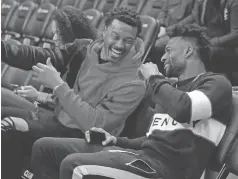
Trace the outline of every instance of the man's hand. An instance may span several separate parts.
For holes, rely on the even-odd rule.
[[[85,131],[85,138],[88,143],[90,143],[90,132],[91,131],[93,131],[103,133],[105,134],[106,140],[102,142],[103,147],[104,146],[108,146],[107,145],[111,144],[115,145],[117,141],[116,137],[115,137],[111,135],[103,129],[102,128],[98,128],[94,127],[90,129],[90,131]]]
[[[39,96],[39,92],[32,86],[21,86],[20,89],[16,90],[16,93],[21,96],[30,100],[33,101],[37,100],[38,96]]]
[[[143,80],[148,80],[150,76],[155,75],[162,75],[159,71],[157,65],[152,63],[153,62],[151,62],[143,64],[139,67],[138,72],[139,78]]]
[[[35,76],[37,76],[32,78],[45,86],[49,87],[49,88],[53,89],[57,86],[58,86],[65,82],[61,79],[60,74],[53,66],[50,60],[50,58],[48,58],[46,62],[46,65],[41,63],[39,63],[35,66],[33,66],[33,71],[35,72]]]
[[[164,27],[160,27],[160,31],[157,37],[160,38],[166,35],[166,29]]]

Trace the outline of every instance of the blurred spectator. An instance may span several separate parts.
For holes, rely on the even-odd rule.
[[[238,12],[238,0],[203,0],[200,6],[198,13],[198,24],[206,28],[206,31],[211,40],[210,42],[212,47],[211,65],[213,72],[221,72],[226,74],[231,80],[234,85],[238,85],[238,79],[231,79],[235,77],[235,73],[233,76],[232,72],[238,72]]]
[[[160,31],[158,35],[158,39],[155,44],[155,45],[150,54],[151,61],[157,64],[158,64],[159,69],[163,72],[163,65],[159,60],[162,56],[164,52],[166,46],[169,40],[169,36],[175,28],[177,26],[183,26],[186,24],[190,24],[196,21],[196,13],[198,9],[201,0],[183,0],[175,2],[172,0],[165,0],[165,2],[161,11],[159,15],[159,22],[161,26]]]

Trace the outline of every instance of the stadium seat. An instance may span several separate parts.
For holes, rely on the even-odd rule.
[[[156,35],[158,32],[159,27],[158,29],[159,24],[156,19],[155,19],[152,17],[144,15],[141,15],[140,18],[141,18],[142,26],[142,30],[140,34],[139,35],[140,38],[143,39],[145,47],[145,52],[148,52],[144,55],[147,56],[149,52],[148,50],[150,50],[149,47],[152,46],[156,37]]]
[[[44,34],[39,45],[38,46],[45,48],[52,48],[55,43],[55,41],[53,39],[54,34],[53,34],[52,30],[52,26],[53,18],[51,18],[51,19],[47,26]]]
[[[56,9],[56,8],[54,5],[50,4],[42,4],[35,12],[29,22],[27,26],[24,30],[23,38],[23,44],[30,45],[38,45],[45,32],[48,25],[51,21],[51,19]]]
[[[71,6],[78,7],[80,2],[80,0],[62,0],[61,5],[58,7],[62,8],[64,6]]]
[[[99,11],[104,13],[104,14],[106,13],[110,10],[118,6],[119,6],[119,5],[121,1],[122,0],[101,0],[97,7],[97,8]]]
[[[78,7],[80,10],[92,9],[96,9],[96,8],[98,5],[100,1],[101,0],[81,0]]]
[[[41,0],[41,4],[52,4],[56,6],[56,7],[60,7],[62,2],[62,0]]]
[[[18,6],[18,7],[14,12],[5,30],[4,40],[6,40],[10,38],[19,39],[28,23],[32,15],[38,6],[38,5],[31,1],[26,1],[24,2]]]
[[[12,15],[16,9],[18,7],[19,3],[13,0],[4,0],[6,1],[2,2],[1,7],[1,29],[3,33],[8,24],[10,19],[12,16]]]
[[[147,15],[153,17],[157,19],[160,11],[162,8],[164,4],[164,0],[150,0],[152,1],[148,1],[142,10],[141,14],[143,15]]]
[[[234,174],[238,175],[238,95],[237,95],[233,93],[233,105],[232,116],[230,121],[227,127],[224,135],[222,139],[217,148],[217,150],[215,154],[212,159],[211,165],[213,165],[214,166],[209,166],[213,169],[217,169],[217,166],[222,166],[219,173],[217,177],[217,179],[225,179],[228,175],[230,172]]]
[[[138,13],[140,13],[145,3],[145,0],[123,0],[120,5],[120,7],[127,7],[133,10]]]
[[[97,28],[103,16],[103,13],[100,12],[96,9],[88,9],[84,11],[83,11],[86,16],[92,24],[94,26]]]

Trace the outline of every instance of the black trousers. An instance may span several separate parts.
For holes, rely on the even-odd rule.
[[[45,137],[62,137],[79,138],[83,138],[84,134],[78,129],[74,129],[68,128],[59,123],[57,119],[52,115],[47,115],[43,113],[38,114],[38,120],[32,120],[32,116],[31,116],[29,111],[24,110],[16,108],[11,108],[7,107],[2,109],[2,114],[3,112],[2,118],[7,116],[20,117],[24,119],[28,123],[29,127],[29,132],[12,131],[6,132],[2,131],[2,178],[5,179],[11,178],[12,179],[19,179],[22,170],[24,166],[24,160],[27,164],[29,158],[31,154],[31,150],[34,142],[38,139]]]

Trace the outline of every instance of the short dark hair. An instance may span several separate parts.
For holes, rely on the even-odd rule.
[[[200,57],[202,62],[203,62],[206,69],[207,70],[211,69],[210,68],[210,58],[211,54],[210,41],[209,37],[206,34],[206,32],[204,28],[196,24],[188,24],[184,26],[178,26],[171,32],[170,37],[179,37],[177,36],[184,37],[195,38],[197,47],[198,47],[197,52]]]
[[[71,6],[65,6],[61,9],[57,10],[54,16],[54,19],[56,23],[57,32],[58,32],[60,36],[64,43],[68,43],[74,41],[74,39],[87,38],[91,39],[95,39],[97,35],[97,33],[96,29],[89,21],[83,13],[78,9]]]
[[[113,9],[106,14],[105,25],[107,27],[111,24],[114,19],[116,19],[129,25],[137,28],[137,35],[141,32],[142,24],[139,15],[135,12],[128,8],[124,7],[118,7]]]

